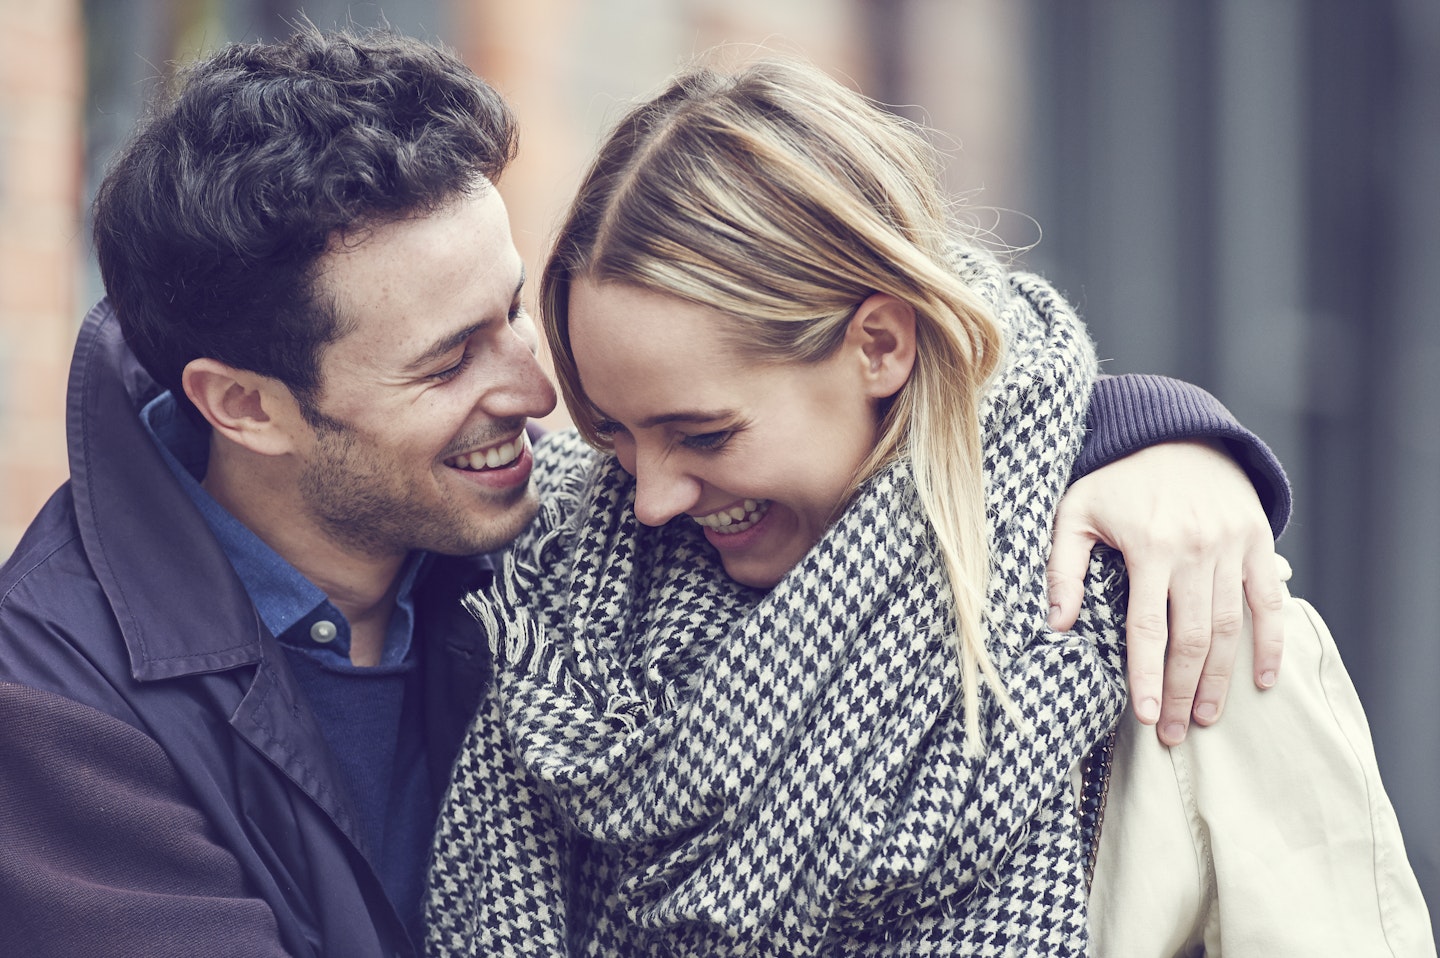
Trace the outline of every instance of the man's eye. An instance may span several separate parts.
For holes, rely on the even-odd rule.
[[[467,348],[457,363],[429,376],[432,381],[447,382],[459,376],[470,364],[473,358],[472,352]]]
[[[686,437],[682,440],[682,444],[690,448],[702,450],[714,451],[724,447],[734,435],[732,430],[704,433]]]

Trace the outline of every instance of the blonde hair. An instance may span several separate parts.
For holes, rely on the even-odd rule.
[[[605,448],[596,413],[582,391],[567,332],[571,284],[583,279],[622,282],[683,299],[733,316],[733,342],[750,358],[767,363],[810,363],[825,359],[839,346],[856,307],[874,292],[886,293],[910,304],[916,313],[916,365],[908,381],[885,408],[876,448],[856,473],[850,492],[901,455],[909,457],[921,505],[933,526],[951,589],[970,746],[978,745],[978,688],[981,675],[1009,705],[988,653],[982,623],[989,564],[978,401],[983,386],[999,362],[1003,337],[986,303],[957,277],[951,262],[956,242],[940,180],[941,158],[918,128],[804,63],[769,58],[728,73],[702,68],[681,73],[663,92],[629,112],[610,133],[579,188],[541,277],[541,309],[561,389],[575,423],[588,442]]]

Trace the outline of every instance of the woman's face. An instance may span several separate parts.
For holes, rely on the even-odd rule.
[[[725,314],[635,286],[581,281],[572,288],[569,304],[569,335],[584,393],[602,414],[601,431],[611,436],[620,464],[637,479],[635,516],[647,525],[661,525],[682,514],[701,525],[732,579],[766,589],[778,583],[823,534],[857,470],[877,441],[877,401],[865,350],[850,347],[850,339],[828,359],[815,364],[760,364],[742,359],[722,335]]]

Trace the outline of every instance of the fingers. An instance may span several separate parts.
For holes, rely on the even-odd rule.
[[[1131,565],[1126,631],[1127,671],[1133,710],[1138,720],[1145,724],[1155,724],[1161,715],[1161,699],[1166,668],[1166,646],[1168,627],[1166,611],[1169,588],[1168,570],[1157,575],[1155,564],[1142,562]]]
[[[1059,506],[1054,549],[1047,571],[1053,627],[1071,629],[1078,616],[1090,551],[1099,540],[1123,553],[1130,578],[1127,636],[1127,669],[1134,712],[1141,723],[1156,724],[1160,740],[1173,746],[1185,738],[1192,720],[1205,726],[1221,719],[1233,674],[1248,603],[1254,620],[1255,682],[1263,688],[1275,683],[1283,645],[1283,605],[1286,594],[1274,555],[1269,525],[1248,477],[1219,447],[1203,442],[1164,443],[1126,457],[1076,482]]]
[[[1157,730],[1161,741],[1168,745],[1178,744],[1186,735],[1202,673],[1210,654],[1212,641],[1211,622],[1214,578],[1213,561],[1205,549],[1192,545],[1185,552],[1185,560],[1173,571],[1169,586],[1169,639],[1164,661],[1163,696]]]
[[[1239,559],[1228,561],[1223,557],[1214,568],[1210,609],[1208,613],[1209,647],[1195,692],[1191,715],[1199,725],[1209,725],[1218,720],[1222,712],[1231,682],[1244,624],[1244,594]]]
[[[1283,608],[1287,594],[1274,553],[1273,541],[1267,536],[1250,539],[1242,565],[1221,555],[1215,563],[1211,580],[1208,616],[1205,612],[1204,588],[1175,583],[1170,586],[1170,638],[1165,666],[1165,694],[1157,731],[1162,743],[1176,745],[1188,734],[1186,711],[1198,725],[1207,726],[1218,722],[1223,712],[1244,631],[1246,605],[1250,608],[1254,647],[1254,683],[1261,689],[1269,688],[1277,682],[1284,641]],[[1197,661],[1201,662],[1198,679],[1192,686],[1191,675]],[[1193,704],[1186,697],[1193,693]]]
[[[1098,540],[1089,528],[1067,509],[1063,500],[1056,516],[1056,529],[1051,553],[1046,570],[1047,587],[1049,602],[1048,626],[1057,631],[1068,631],[1074,626],[1080,611],[1090,556]]]
[[[1267,689],[1273,687],[1278,680],[1284,645],[1284,604],[1288,594],[1280,568],[1283,562],[1274,553],[1273,542],[1267,538],[1255,546],[1246,557],[1244,579],[1244,594],[1251,613],[1254,645],[1254,682],[1258,688]],[[1288,565],[1283,573],[1288,576]]]

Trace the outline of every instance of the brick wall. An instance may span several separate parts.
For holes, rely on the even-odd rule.
[[[68,361],[77,320],[74,288],[86,244],[78,213],[82,174],[81,99],[83,95],[83,50],[77,0],[49,0],[43,3],[0,0],[0,557],[9,553],[33,514],[67,474],[64,445],[64,392]]]

